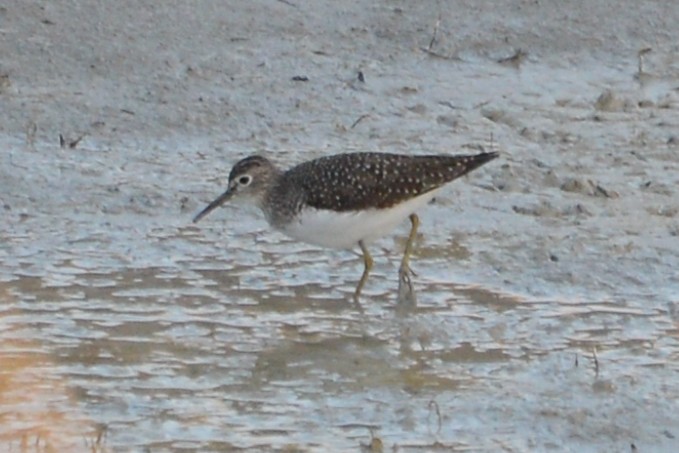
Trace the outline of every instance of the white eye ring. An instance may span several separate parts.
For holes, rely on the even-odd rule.
[[[242,175],[244,176],[240,176],[237,181],[238,181],[239,185],[243,186],[247,186],[251,183],[252,179],[252,177],[248,175]]]

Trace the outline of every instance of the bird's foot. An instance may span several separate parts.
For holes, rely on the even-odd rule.
[[[415,308],[417,304],[416,297],[411,278],[411,274],[415,276],[416,275],[407,265],[399,267],[399,282],[398,293],[397,310],[407,310]]]
[[[353,303],[353,307],[356,309],[359,314],[364,314],[364,310],[362,305],[360,302],[360,295],[355,293],[352,298]]]

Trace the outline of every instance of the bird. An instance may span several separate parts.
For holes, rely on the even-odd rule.
[[[295,240],[327,248],[346,249],[360,248],[364,264],[363,272],[352,295],[357,305],[374,263],[367,245],[390,232],[406,219],[410,219],[410,230],[399,269],[399,293],[404,282],[412,293],[409,266],[413,245],[420,222],[417,211],[429,203],[447,184],[498,157],[498,152],[484,152],[472,155],[410,155],[379,152],[353,152],[325,156],[304,162],[284,171],[263,155],[252,155],[237,162],[229,172],[227,189],[194,217],[193,222],[197,223],[215,209],[231,200],[255,205],[261,210],[269,225]]]

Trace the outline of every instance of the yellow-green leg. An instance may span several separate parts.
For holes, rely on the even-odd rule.
[[[361,292],[368,278],[370,272],[373,266],[373,260],[370,254],[363,241],[358,241],[363,255],[364,263],[364,270],[360,280],[356,288],[354,295],[354,301],[358,304]]]
[[[410,256],[412,252],[413,244],[414,243],[419,225],[419,217],[415,214],[411,214],[409,218],[411,222],[411,229],[406,243],[403,257],[401,263],[399,271],[399,275],[408,274],[412,272],[409,267]]]
[[[405,247],[404,253],[399,270],[399,305],[406,306],[416,306],[416,300],[410,276],[411,273],[414,274],[409,266],[410,256],[412,252],[414,242],[416,237],[419,224],[419,217],[415,214],[411,214],[409,218],[411,222],[411,229]]]

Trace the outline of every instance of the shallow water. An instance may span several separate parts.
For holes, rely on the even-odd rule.
[[[360,451],[519,451],[679,451],[679,222],[677,141],[679,69],[671,9],[637,30],[635,11],[620,8],[615,38],[591,21],[606,5],[590,2],[591,13],[554,4],[507,3],[508,11],[480,15],[475,3],[443,9],[435,53],[424,52],[437,16],[421,4],[371,3],[352,15],[341,3],[302,9],[278,1],[226,11],[207,2],[188,12],[183,1],[141,8],[149,17],[106,4],[81,2],[82,8],[35,7],[17,1],[0,11],[13,19],[0,29],[22,52],[7,52],[11,86],[0,86],[0,209],[0,451]],[[223,189],[230,165],[251,152],[266,152],[283,166],[347,149],[410,152],[474,152],[497,149],[502,157],[455,183],[420,214],[422,222],[412,264],[419,307],[406,314],[396,308],[397,268],[408,225],[370,247],[376,262],[359,311],[349,302],[363,265],[356,253],[324,250],[291,241],[269,229],[259,214],[241,206],[226,206],[194,226],[191,217]],[[653,42],[646,74],[636,74],[635,51]],[[518,66],[496,62],[521,46],[529,50],[528,58]],[[530,23],[533,13],[553,26],[540,35]],[[129,28],[150,18],[155,22],[140,37]],[[289,76],[309,73],[310,83],[290,85]],[[54,144],[61,132],[69,141],[86,134],[75,146]],[[355,82],[357,69],[364,71],[366,82]],[[95,10],[107,20],[90,21]]]
[[[215,252],[198,229],[189,227],[164,235],[156,231],[135,243],[141,248],[175,247],[174,262],[159,266],[117,265],[92,253],[62,250],[47,258],[38,253],[17,255],[2,284],[2,395],[4,407],[0,435],[15,451],[41,451],[70,445],[95,445],[94,451],[189,449],[217,451],[245,448],[304,450],[352,450],[371,442],[371,435],[404,451],[521,449],[562,450],[564,437],[571,449],[648,442],[669,447],[675,443],[679,330],[665,307],[640,300],[621,302],[529,299],[474,285],[459,285],[439,279],[433,271],[446,256],[432,252],[418,263],[418,310],[403,316],[394,309],[395,270],[382,263],[370,281],[362,315],[348,303],[361,261],[351,256],[339,263],[327,263],[328,253],[285,241],[269,241]],[[94,239],[81,237],[77,244],[97,244]],[[495,429],[487,435],[480,435],[490,423]],[[377,253],[379,263],[390,258]]]

